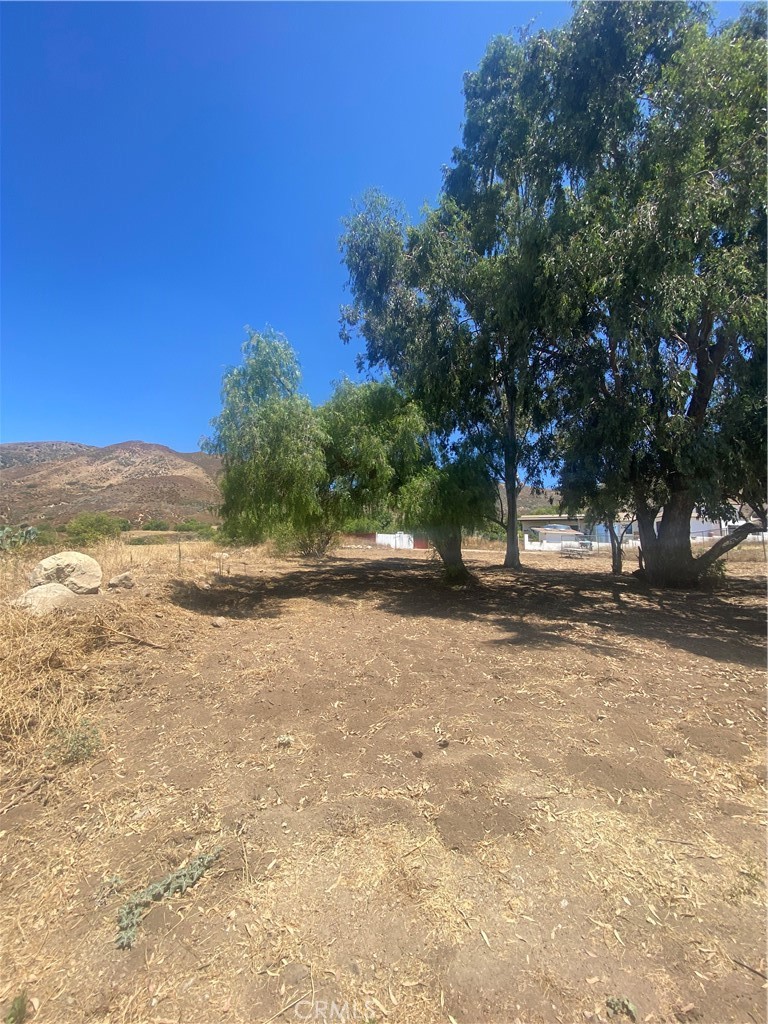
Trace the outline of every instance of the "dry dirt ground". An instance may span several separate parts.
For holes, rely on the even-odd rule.
[[[732,562],[727,583],[717,592],[662,592],[640,588],[629,575],[615,583],[603,562],[531,555],[520,575],[497,568],[498,555],[468,554],[476,581],[459,589],[444,586],[427,554],[343,550],[320,564],[270,560],[253,552],[222,559],[207,549],[196,558],[186,549],[180,566],[154,551],[130,552],[137,589],[95,600],[91,624],[100,624],[102,643],[89,657],[67,648],[65,619],[44,658],[62,697],[78,681],[88,723],[57,736],[81,736],[69,765],[32,731],[19,746],[10,743],[0,798],[0,1013],[8,1014],[16,997],[34,1022],[140,1022],[194,1024],[345,1020],[421,1024],[538,1024],[542,1022],[757,1022],[765,1019],[765,567]],[[215,850],[220,854],[192,887],[144,906],[132,948],[117,948],[117,915],[131,895]],[[128,568],[126,548],[114,555],[112,569]],[[96,730],[100,750],[85,741]]]

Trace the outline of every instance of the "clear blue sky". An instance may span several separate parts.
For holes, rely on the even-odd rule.
[[[271,325],[287,334],[302,362],[305,389],[314,402],[327,398],[333,378],[354,374],[354,351],[338,340],[338,310],[346,295],[337,245],[342,219],[365,188],[376,186],[404,202],[414,219],[423,203],[434,201],[453,147],[460,141],[463,72],[476,67],[490,37],[529,24],[547,28],[568,20],[569,4],[531,3],[3,3],[2,8],[2,337],[0,441],[69,440],[101,445],[133,438],[163,443],[179,450],[195,450],[218,406],[223,369],[239,361],[244,324]],[[733,17],[738,6],[727,4],[721,12]]]

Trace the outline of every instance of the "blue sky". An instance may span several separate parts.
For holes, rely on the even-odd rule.
[[[222,372],[239,359],[244,326],[270,324],[287,335],[302,360],[305,390],[316,403],[328,397],[333,379],[354,373],[354,351],[338,339],[338,309],[346,299],[338,249],[341,220],[364,189],[375,185],[404,203],[414,219],[423,203],[434,201],[453,147],[460,141],[463,72],[476,67],[490,37],[531,23],[544,28],[567,21],[572,8],[564,3],[6,3],[2,4],[2,337],[0,441],[71,440],[100,445],[136,438],[194,451],[218,407]],[[737,4],[726,4],[720,13],[735,16]]]

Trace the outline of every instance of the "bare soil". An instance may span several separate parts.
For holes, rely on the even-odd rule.
[[[765,566],[732,563],[725,586],[711,593],[643,590],[629,575],[615,582],[602,563],[528,554],[524,573],[497,568],[498,555],[468,554],[475,581],[459,588],[444,585],[427,554],[343,550],[320,564],[271,560],[252,554],[134,565],[137,589],[99,599],[98,607],[135,617],[124,642],[94,667],[93,700],[86,713],[104,739],[99,753],[64,767],[34,745],[7,769],[0,798],[0,1012],[23,991],[34,1022],[257,1022],[344,1019],[422,1024],[574,1024],[578,1021],[753,1022],[765,1020]],[[219,850],[219,858],[193,887],[150,905],[131,949],[117,949],[117,914],[128,898],[201,854]]]

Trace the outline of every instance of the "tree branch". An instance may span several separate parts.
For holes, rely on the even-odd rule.
[[[736,528],[732,533],[721,538],[705,553],[694,560],[700,574],[726,553],[739,545],[750,535],[763,532],[761,525],[752,523],[746,523]]]

